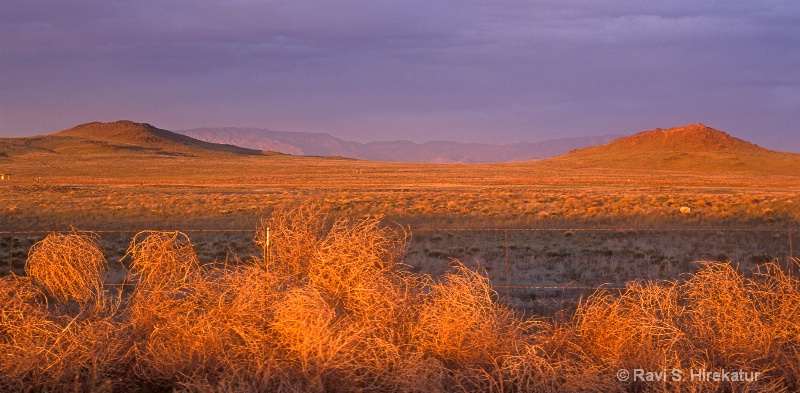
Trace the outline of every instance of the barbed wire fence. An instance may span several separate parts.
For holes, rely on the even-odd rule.
[[[413,233],[438,232],[487,232],[502,233],[504,254],[503,258],[505,281],[505,285],[493,285],[496,289],[504,290],[505,297],[510,298],[511,289],[532,290],[576,290],[580,291],[604,289],[609,290],[625,290],[624,286],[605,284],[597,286],[573,285],[572,283],[564,285],[511,285],[511,269],[513,262],[510,255],[509,233],[522,232],[561,232],[565,233],[588,232],[680,232],[684,233],[701,232],[726,232],[757,233],[762,232],[785,233],[787,240],[787,256],[786,267],[794,273],[795,266],[790,260],[795,257],[793,246],[793,234],[800,232],[800,228],[787,227],[777,228],[726,228],[714,227],[698,228],[605,227],[561,227],[521,228],[480,228],[422,227],[413,229]],[[43,237],[51,233],[64,233],[69,231],[57,230],[26,230],[16,231],[0,230],[0,239],[5,239],[6,256],[8,269],[12,271],[16,260],[26,258],[27,252],[22,241],[23,236],[39,236]],[[258,229],[188,229],[179,231],[187,234],[198,233],[218,234],[233,233],[245,234],[249,233],[255,235]],[[134,235],[142,231],[141,229],[100,229],[88,231],[99,234],[129,234]],[[265,247],[269,247],[269,229],[265,227],[267,243]],[[262,250],[266,259],[268,254],[268,249]],[[167,229],[164,231],[175,231],[175,229]]]
[[[505,285],[493,285],[496,289],[504,289],[506,298],[510,298],[510,289],[539,290],[576,290],[580,291],[601,289],[610,290],[625,290],[625,286],[605,284],[597,286],[587,286],[567,284],[563,285],[511,285],[510,269],[512,264],[510,258],[508,238],[509,232],[561,232],[565,233],[584,232],[684,232],[688,233],[697,232],[730,232],[757,233],[762,232],[785,233],[788,240],[788,256],[785,267],[794,273],[794,265],[790,261],[794,257],[793,242],[793,233],[800,232],[797,228],[728,228],[714,227],[692,228],[655,227],[541,227],[539,228],[415,228],[414,232],[502,232],[504,247],[504,261]]]

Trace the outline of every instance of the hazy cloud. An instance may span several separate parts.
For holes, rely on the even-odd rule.
[[[126,118],[174,129],[218,125],[269,127],[275,129],[330,132],[340,137],[361,140],[396,139],[453,139],[477,141],[533,141],[552,137],[627,132],[701,122],[769,146],[800,151],[797,104],[800,87],[800,5],[793,1],[669,1],[665,2],[527,1],[201,1],[0,1],[0,136],[50,132],[87,121]]]

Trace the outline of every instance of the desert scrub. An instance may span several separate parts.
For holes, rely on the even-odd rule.
[[[132,294],[118,299],[96,281],[106,262],[97,256],[93,236],[73,232],[69,242],[50,237],[53,258],[41,258],[43,245],[36,247],[29,260],[31,277],[8,276],[0,280],[0,390],[85,391],[144,389],[164,391],[309,391],[313,392],[520,391],[552,392],[575,391],[797,391],[800,387],[800,280],[773,261],[747,276],[728,263],[707,262],[682,280],[630,282],[622,292],[599,290],[556,318],[525,317],[500,301],[485,274],[452,260],[450,271],[437,279],[411,271],[401,261],[409,235],[402,227],[382,225],[380,218],[354,219],[330,218],[317,208],[307,207],[279,211],[263,224],[270,226],[271,242],[266,254],[245,258],[237,265],[199,264],[189,237],[179,232],[144,232],[135,236],[129,248]],[[621,368],[672,369],[740,369],[764,372],[763,377],[753,382],[700,383],[687,380],[657,384],[618,381],[614,373]],[[35,273],[55,262],[92,268],[75,270],[76,277]]]
[[[0,390],[9,391],[25,390],[42,391],[93,391],[110,387],[112,380],[125,374],[125,369],[131,362],[128,324],[117,320],[121,300],[108,295],[103,289],[101,274],[107,267],[100,248],[99,239],[96,235],[75,231],[65,234],[52,234],[32,247],[26,266],[29,277],[9,276],[0,280]]]
[[[49,295],[59,301],[73,300],[79,303],[85,303],[100,298],[103,293],[102,288],[103,284],[101,274],[107,269],[100,238],[95,234],[73,231],[66,234],[53,233],[31,247],[25,268],[27,275]]]

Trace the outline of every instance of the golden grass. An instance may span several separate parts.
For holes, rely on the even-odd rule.
[[[103,302],[90,309],[67,307],[56,307],[73,300],[64,301],[59,304],[49,304],[44,292],[52,287],[25,277],[10,276],[0,280],[0,302],[3,306],[0,312],[0,391],[110,391],[114,377],[120,374],[131,360],[128,353],[130,343],[126,335],[127,326],[111,317],[118,311],[116,302]],[[83,241],[91,241],[91,236],[72,234],[83,237]],[[88,276],[95,272],[83,273]]]
[[[84,303],[97,299],[102,296],[102,272],[106,270],[106,262],[102,252],[100,237],[94,234],[74,231],[66,234],[53,233],[31,247],[25,267],[25,271],[29,277],[55,299],[62,302],[73,300],[80,303]]]
[[[123,299],[95,302],[95,308],[67,306],[98,299],[106,291],[96,282],[105,265],[95,258],[92,235],[73,232],[69,242],[55,235],[32,251],[28,261],[31,277],[10,276],[0,279],[0,390],[93,391],[194,391],[198,392],[445,391],[698,391],[796,391],[800,386],[800,279],[774,262],[747,276],[727,263],[709,262],[683,281],[634,281],[619,295],[600,290],[580,303],[576,311],[559,319],[526,318],[499,302],[485,275],[454,262],[451,271],[437,279],[407,271],[399,259],[408,235],[402,228],[382,226],[380,218],[326,220],[317,209],[305,207],[277,214],[269,221],[271,241],[267,262],[257,257],[233,266],[199,265],[188,237],[178,232],[147,232],[136,235],[129,250],[132,292]],[[637,368],[654,371],[682,369],[687,377],[690,369],[760,371],[764,377],[752,382],[671,381],[656,383],[617,380],[616,370]],[[53,275],[53,262],[94,268],[73,270],[75,276]]]
[[[56,165],[45,165],[39,156],[27,165],[16,159],[9,170],[17,180],[0,184],[3,204],[0,219],[9,229],[54,229],[73,225],[89,228],[154,228],[215,229],[252,227],[279,206],[298,206],[311,201],[329,209],[332,216],[361,217],[378,212],[395,221],[419,227],[597,226],[740,227],[793,227],[800,221],[798,173],[730,172],[599,170],[593,166],[526,163],[495,165],[427,165],[338,160],[306,157],[250,157],[232,158],[219,166],[219,160],[185,157],[60,162]],[[680,214],[682,206],[691,209],[690,214]],[[137,169],[146,166],[146,174]]]
[[[156,291],[164,287],[175,288],[187,283],[191,274],[199,268],[199,262],[195,254],[188,236],[180,232],[169,232],[148,231],[138,233],[133,239],[127,253],[133,260],[130,266],[131,271],[138,280],[137,290],[146,291]]]
[[[520,343],[522,323],[511,310],[496,303],[495,295],[486,277],[459,264],[446,274],[440,282],[430,284],[430,291],[422,299],[417,311],[418,315],[412,334],[413,339],[419,343],[420,349],[435,356],[440,359],[460,365],[476,367],[493,363],[497,355],[513,352],[515,343]]]

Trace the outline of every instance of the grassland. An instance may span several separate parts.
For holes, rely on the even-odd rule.
[[[786,261],[789,254],[788,230],[800,235],[800,175],[791,172],[703,171],[687,172],[661,170],[569,167],[555,161],[496,165],[425,165],[381,163],[329,158],[274,156],[270,157],[228,156],[217,161],[208,157],[159,156],[111,158],[103,154],[42,164],[38,156],[15,160],[3,170],[14,174],[14,181],[0,183],[0,229],[7,231],[88,229],[131,230],[120,234],[103,234],[106,257],[113,261],[124,255],[131,235],[140,230],[255,229],[261,218],[267,217],[277,208],[292,208],[312,203],[335,217],[360,218],[382,216],[411,230],[413,236],[405,262],[422,272],[437,275],[449,268],[449,257],[487,269],[494,285],[553,285],[594,286],[602,283],[617,286],[636,278],[666,279],[697,270],[696,260],[732,260],[748,271],[757,263],[776,258]],[[224,261],[253,254],[252,233],[192,234],[201,262]],[[9,240],[13,242],[12,265],[0,262],[0,274],[21,273],[28,248],[47,233],[0,238],[0,261],[7,260]],[[511,232],[510,239],[511,281],[505,278],[505,242],[500,232],[432,230],[444,228],[620,228],[611,232]],[[683,232],[625,231],[624,228],[708,228],[756,228],[761,232]],[[564,296],[563,292],[511,292],[520,302],[534,295],[540,303]]]
[[[800,173],[702,172],[606,170],[567,167],[547,162],[499,165],[424,165],[381,163],[302,157],[231,157],[218,161],[206,158],[137,158],[64,161],[46,165],[33,159],[4,166],[3,170],[14,174],[14,181],[1,183],[3,207],[0,218],[5,227],[21,230],[37,228],[51,229],[72,225],[84,227],[127,227],[139,225],[180,228],[235,227],[253,228],[260,217],[268,214],[276,206],[298,206],[309,201],[348,216],[382,214],[392,220],[417,226],[484,226],[501,227],[552,225],[719,226],[745,226],[782,225],[799,223]],[[692,208],[691,214],[680,214],[680,207]]]
[[[0,228],[6,231],[87,229],[130,230],[134,233],[103,234],[106,258],[117,261],[124,254],[131,236],[138,230],[255,229],[261,218],[268,217],[277,208],[290,208],[312,203],[335,217],[361,218],[379,216],[408,228],[413,235],[405,261],[419,271],[437,276],[448,269],[451,257],[471,266],[486,268],[493,285],[524,285],[623,286],[626,281],[641,278],[668,279],[697,269],[696,260],[732,260],[748,271],[757,263],[777,257],[785,262],[789,254],[788,230],[794,229],[795,244],[800,244],[800,176],[777,173],[756,176],[753,172],[687,173],[676,171],[647,171],[567,169],[548,162],[499,165],[417,165],[367,162],[339,159],[277,156],[273,157],[229,157],[220,163],[192,157],[167,157],[77,162],[27,168],[18,161],[14,181],[1,184]],[[253,255],[252,233],[191,234],[200,260],[205,263]],[[21,273],[28,248],[47,233],[0,238],[0,274]],[[429,230],[440,228],[620,228],[611,232],[511,232],[509,242],[510,278],[505,279],[505,242],[500,232]],[[554,309],[566,294],[574,305],[581,291],[511,291],[511,295],[527,307]],[[624,228],[707,228],[759,228],[762,232],[682,232],[628,231]],[[12,260],[7,263],[9,241],[13,241]],[[691,209],[689,214],[680,213],[683,206]]]

